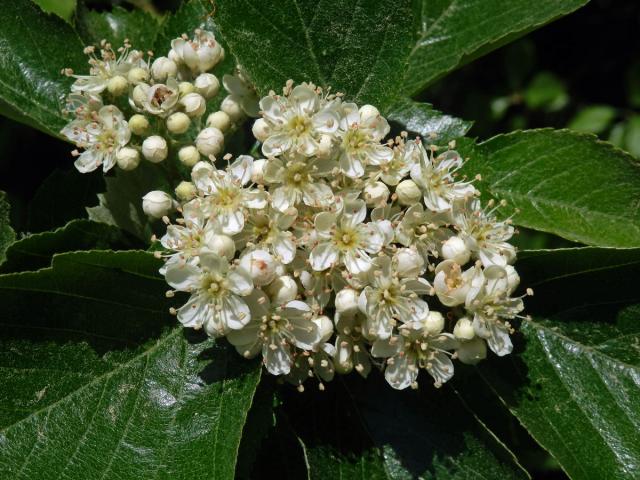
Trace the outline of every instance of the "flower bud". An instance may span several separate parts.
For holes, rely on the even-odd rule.
[[[414,248],[399,248],[393,256],[393,261],[396,271],[400,277],[418,277],[425,272],[424,260],[418,251]]]
[[[285,275],[277,278],[268,286],[266,290],[273,304],[280,305],[287,303],[295,299],[298,293],[298,287],[296,282],[290,275]]]
[[[343,315],[355,315],[358,310],[358,302],[359,294],[356,290],[349,288],[345,288],[337,292],[334,304],[337,312]]]
[[[129,171],[133,170],[139,166],[140,160],[140,155],[137,149],[128,147],[124,147],[119,149],[116,155],[117,164],[122,170]]]
[[[200,159],[200,155],[198,151],[195,146],[186,146],[181,148],[178,153],[178,158],[182,164],[188,167],[193,167]]]
[[[129,82],[135,85],[142,82],[147,82],[149,78],[149,74],[147,70],[139,67],[135,67],[128,71],[127,77]]]
[[[269,127],[265,120],[259,117],[254,123],[252,127],[252,132],[255,138],[261,142],[264,142],[269,136]]]
[[[172,114],[167,118],[166,123],[167,129],[172,133],[177,134],[181,134],[186,132],[189,128],[191,122],[189,117],[185,113],[177,112]]]
[[[144,213],[153,218],[159,219],[168,214],[173,209],[173,199],[166,192],[160,191],[152,191],[143,196],[143,209]]]
[[[226,113],[221,111],[217,111],[209,115],[206,122],[208,127],[218,128],[217,129],[224,133],[228,130],[231,125],[231,120]]]
[[[443,315],[439,312],[435,311],[429,311],[427,316],[424,322],[424,328],[429,334],[433,335],[437,335],[443,330],[444,326],[444,319]]]
[[[460,265],[466,264],[470,258],[470,251],[463,239],[457,236],[452,236],[442,244],[442,257],[446,260],[452,260]]]
[[[485,341],[481,337],[476,337],[471,340],[461,342],[460,345],[456,351],[458,358],[464,364],[474,365],[486,358],[487,350]]]
[[[191,93],[194,93],[196,90],[194,86],[191,82],[183,81],[178,84],[178,90],[179,96],[183,97],[184,96]]]
[[[175,191],[177,198],[182,201],[188,201],[196,196],[197,192],[195,185],[191,182],[183,181],[176,187]]]
[[[253,162],[251,170],[251,182],[258,184],[264,184],[264,170],[266,163],[266,159],[258,159]]]
[[[139,108],[143,108],[144,105],[147,100],[148,92],[150,87],[145,83],[138,83],[134,88],[131,94],[131,101],[135,107]]]
[[[132,133],[136,135],[142,136],[148,131],[149,127],[149,122],[145,116],[139,114],[135,114],[128,120],[129,127]]]
[[[216,156],[221,152],[224,146],[224,137],[222,133],[218,128],[209,127],[202,130],[198,135],[196,139],[196,147],[201,154],[207,157],[211,155]]]
[[[368,105],[363,105],[359,110],[360,118],[363,122],[372,118],[380,115],[380,113],[378,109],[372,105],[366,104]]]
[[[214,97],[219,91],[220,87],[220,83],[218,79],[215,75],[208,73],[202,73],[196,78],[194,82],[195,90],[206,99],[210,99]]]
[[[322,315],[312,319],[311,321],[317,326],[321,337],[320,344],[326,342],[332,336],[333,332],[333,322],[326,316]]]
[[[253,279],[254,285],[259,286],[266,285],[272,282],[275,277],[277,263],[271,254],[264,250],[254,250],[247,253],[240,258],[240,267],[244,269]]]
[[[468,317],[462,317],[457,321],[453,331],[453,335],[458,339],[463,340],[470,340],[475,337],[475,333],[472,322]]]
[[[365,200],[368,206],[378,206],[386,203],[387,199],[389,198],[390,192],[387,186],[383,182],[377,181],[373,183],[369,183],[365,186],[363,191]]]
[[[218,42],[213,43],[215,44],[201,44],[200,48],[198,49],[197,54],[199,61],[199,71],[204,72],[212,69],[216,64],[224,59],[224,51]]]
[[[175,77],[177,73],[177,66],[175,62],[166,57],[158,57],[153,63],[151,67],[152,77],[158,82],[165,82],[168,77]]]
[[[334,364],[336,372],[343,374],[347,374],[353,370],[353,363],[352,359],[353,347],[353,341],[349,336],[337,335],[335,345],[336,351],[336,355],[334,359]]]
[[[224,111],[230,118],[234,123],[237,122],[243,118],[244,114],[241,106],[241,102],[240,98],[234,95],[230,95],[224,98],[220,106],[220,110]]]
[[[153,163],[159,163],[166,159],[168,152],[168,148],[166,140],[162,137],[155,135],[146,138],[143,142],[142,147],[142,153],[147,160]]]
[[[234,257],[236,249],[235,243],[232,238],[226,235],[219,234],[221,235],[214,235],[208,243],[208,247],[215,253],[230,260]]]
[[[334,145],[332,136],[328,134],[322,134],[320,138],[317,155],[320,158],[324,159],[329,158],[333,151],[333,147]]]
[[[397,194],[399,203],[406,206],[410,206],[420,202],[422,197],[422,193],[418,186],[413,180],[407,179],[399,183],[396,187],[396,194]]]
[[[183,97],[180,101],[180,103],[183,107],[186,114],[191,117],[200,117],[205,113],[206,109],[206,102],[203,96],[198,93],[189,93]]]
[[[128,91],[129,85],[127,79],[121,75],[117,75],[108,80],[107,87],[108,92],[114,96],[120,96]]]

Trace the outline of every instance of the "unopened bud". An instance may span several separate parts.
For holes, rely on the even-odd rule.
[[[191,117],[200,117],[205,113],[206,109],[206,102],[203,96],[198,93],[189,93],[183,97],[180,101],[180,103],[183,107],[186,114]]]
[[[129,85],[127,79],[121,75],[117,75],[108,80],[107,87],[108,92],[114,96],[120,96],[124,94],[128,91]]]
[[[241,106],[241,102],[240,98],[234,95],[229,95],[221,102],[220,109],[226,113],[234,123],[237,122],[243,118],[244,114]]]
[[[240,267],[250,274],[256,286],[268,285],[275,277],[277,263],[271,254],[264,250],[254,250],[243,255],[240,259]]]
[[[178,153],[178,158],[182,164],[188,167],[193,167],[200,159],[200,155],[198,151],[195,146],[185,146],[180,149]]]
[[[311,320],[317,327],[320,334],[321,340],[320,338],[320,343],[326,342],[332,336],[333,332],[333,323],[328,317],[323,315],[324,316],[319,316]]]
[[[195,79],[194,84],[196,91],[206,99],[210,99],[214,97],[219,91],[220,87],[220,83],[218,79],[215,75],[208,73],[202,73]]]
[[[147,70],[139,67],[135,67],[128,71],[127,77],[129,82],[135,85],[142,82],[147,82],[149,78],[149,74]]]
[[[464,265],[469,261],[471,253],[464,240],[457,236],[453,236],[444,242],[442,246],[442,257],[446,260],[452,260],[460,265]]]
[[[298,287],[296,281],[290,276],[287,275],[276,278],[266,289],[270,297],[273,304],[280,305],[290,302],[296,298],[298,291]]]
[[[349,288],[345,288],[337,292],[335,300],[335,310],[343,315],[354,315],[358,310],[358,302],[359,294],[356,290]]]
[[[255,138],[263,143],[269,136],[269,132],[270,130],[268,125],[264,119],[260,118],[254,122],[252,128],[252,132]]]
[[[396,192],[398,199],[399,203],[406,206],[410,206],[420,202],[422,197],[422,193],[417,185],[413,180],[407,179],[399,183],[396,188]]]
[[[213,235],[211,239],[208,242],[208,247],[215,253],[230,260],[234,257],[236,249],[235,243],[232,238],[226,235]]]
[[[426,331],[431,335],[435,335],[441,332],[444,327],[444,319],[443,315],[439,312],[435,311],[429,311],[428,315],[424,322],[424,326]]]
[[[365,201],[369,206],[378,206],[385,203],[389,197],[390,192],[387,186],[383,183],[379,181],[375,181],[377,182],[367,184],[364,188],[363,192]]]
[[[364,121],[368,120],[374,117],[379,117],[380,113],[378,109],[372,105],[367,104],[360,107],[359,112],[361,120]]]
[[[117,164],[122,170],[129,171],[133,170],[139,166],[140,160],[140,155],[137,149],[128,147],[124,147],[119,149],[116,155]]]
[[[185,113],[177,112],[172,114],[167,118],[166,123],[167,129],[172,133],[177,134],[181,134],[186,132],[189,128],[191,122],[189,117]]]
[[[176,187],[175,191],[177,198],[182,201],[188,201],[196,196],[197,192],[195,185],[191,182],[183,181]]]
[[[162,137],[155,135],[146,138],[143,142],[142,147],[142,153],[147,160],[153,163],[159,163],[166,159],[168,152],[168,148],[166,140]]]
[[[253,162],[251,170],[251,182],[258,184],[264,184],[264,170],[266,163],[266,159],[258,159]]]
[[[463,363],[471,365],[474,365],[486,358],[487,350],[485,341],[479,337],[475,337],[471,340],[462,342],[456,351],[458,359]]]
[[[173,198],[165,192],[157,190],[159,191],[152,191],[146,194],[143,198],[143,212],[152,218],[159,219],[167,215],[173,209]]]
[[[207,126],[210,127],[216,128],[222,132],[226,132],[231,125],[231,120],[229,116],[225,112],[221,111],[217,111],[210,114],[207,119]]]
[[[158,82],[165,82],[168,77],[175,77],[177,73],[177,66],[175,62],[166,57],[158,57],[153,63],[151,67],[152,77]]]
[[[222,133],[218,128],[209,127],[202,130],[198,135],[196,139],[196,147],[201,154],[207,157],[211,155],[216,156],[221,152],[224,146],[224,137]]]
[[[424,260],[418,251],[414,248],[399,248],[393,256],[393,260],[396,271],[400,277],[419,277],[425,271]]]
[[[135,114],[130,118],[128,122],[131,132],[137,135],[142,136],[146,134],[149,128],[149,122],[145,116],[139,114]]]
[[[455,337],[461,340],[470,340],[475,337],[475,333],[472,321],[466,317],[462,317],[457,321],[453,331]]]

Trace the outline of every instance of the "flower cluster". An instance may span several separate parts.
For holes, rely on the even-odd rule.
[[[166,295],[187,292],[187,303],[172,311],[184,326],[203,330],[213,338],[225,337],[246,359],[260,356],[267,370],[301,388],[306,379],[316,378],[321,388],[338,373],[356,372],[365,377],[372,367],[382,369],[389,384],[396,389],[417,388],[419,371],[423,368],[439,387],[454,375],[454,360],[473,365],[487,356],[487,347],[499,357],[511,353],[512,322],[524,308],[522,298],[513,295],[520,278],[512,265],[517,254],[509,241],[515,230],[509,221],[497,220],[493,201],[483,206],[473,182],[460,173],[464,163],[453,142],[443,149],[403,133],[391,139],[389,123],[373,105],[359,106],[312,84],[288,82],[280,95],[273,92],[259,101],[241,69],[222,80],[229,94],[201,126],[208,101],[218,94],[219,81],[210,71],[225,55],[211,33],[197,30],[193,38],[176,38],[168,55],[150,61],[126,44],[117,54],[104,42],[98,58],[89,47],[91,75],[76,77],[67,107],[76,116],[62,132],[83,149],[75,164],[82,172],[116,165],[126,170],[137,167],[141,155],[150,162],[179,162],[188,168],[190,178],[181,179],[173,195],[157,190],[143,196],[143,209],[151,218],[162,218],[167,225],[157,256],[166,260],[160,272],[172,288]],[[263,155],[224,155],[224,136],[248,117],[259,117],[251,126]]]
[[[353,370],[366,377],[373,365],[384,369],[387,381],[396,389],[417,386],[419,369],[426,369],[438,387],[453,376],[453,358],[472,365],[485,357],[487,346],[499,356],[512,352],[510,321],[523,310],[522,298],[511,296],[520,281],[514,268],[515,250],[508,242],[514,230],[509,221],[497,221],[491,204],[483,209],[474,186],[458,174],[464,160],[452,148],[442,150],[403,135],[384,143],[391,128],[373,105],[357,106],[310,84],[286,85],[281,96],[272,93],[260,101],[260,116],[252,130],[261,143],[263,158],[241,155],[225,167],[202,160],[191,169],[190,197],[180,208],[181,215],[161,240],[166,261],[162,271],[172,290],[190,293],[188,302],[175,312],[185,326],[204,329],[211,337],[225,337],[246,359],[261,355],[267,371],[300,386],[310,376],[323,382]]]
[[[218,77],[209,72],[224,59],[224,51],[211,32],[196,30],[192,39],[185,35],[172,41],[168,55],[154,58],[152,52],[145,53],[132,49],[128,41],[117,50],[104,40],[99,47],[86,47],[85,52],[89,57],[90,75],[76,75],[68,68],[63,72],[75,78],[64,112],[73,118],[60,132],[83,151],[74,150],[75,165],[80,172],[90,172],[100,167],[106,172],[116,165],[125,171],[137,168],[142,158],[153,163],[164,162],[175,150],[180,161],[190,168],[203,158],[212,160],[223,151],[225,135],[232,132],[247,115],[257,116],[258,98],[239,70],[232,75],[224,74],[222,83],[229,94],[220,102],[220,108],[206,116],[209,101],[218,95],[220,84]],[[150,208],[147,213],[154,214],[153,206],[164,199],[156,199],[145,204]]]

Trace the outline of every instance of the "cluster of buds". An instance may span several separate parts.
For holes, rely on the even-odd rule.
[[[128,41],[116,51],[104,40],[98,48],[91,46],[84,49],[89,56],[90,75],[76,75],[67,68],[64,72],[75,79],[64,111],[73,118],[60,132],[81,150],[74,150],[73,155],[77,157],[75,165],[80,172],[90,172],[100,167],[106,172],[116,165],[123,170],[132,170],[138,167],[142,159],[152,163],[159,163],[174,158],[190,168],[203,158],[212,161],[223,151],[225,138],[248,115],[257,116],[258,98],[239,70],[232,75],[224,75],[222,82],[228,94],[222,101],[219,110],[207,113],[209,102],[220,92],[220,80],[210,71],[224,59],[224,50],[211,32],[197,29],[191,39],[185,35],[172,41],[168,55],[154,58],[152,51],[145,53],[132,49]],[[167,204],[167,200],[159,201],[156,192],[154,201],[147,201],[149,216],[160,218],[165,214],[158,206]]]
[[[259,102],[261,116],[252,126],[265,158],[224,156],[225,165],[202,160],[193,166],[190,182],[184,182],[178,217],[173,224],[167,217],[167,232],[161,239],[165,263],[161,271],[172,290],[191,294],[186,304],[173,312],[184,326],[203,330],[212,337],[225,337],[246,359],[260,355],[267,370],[300,387],[307,378],[317,378],[321,387],[336,374],[355,371],[366,377],[372,367],[384,369],[386,379],[393,388],[417,387],[419,370],[425,369],[438,387],[451,378],[454,371],[453,359],[472,365],[486,357],[487,347],[500,357],[511,352],[511,322],[523,309],[522,298],[512,296],[520,280],[513,266],[516,251],[508,241],[515,231],[509,221],[497,221],[493,201],[483,208],[475,186],[457,173],[464,164],[453,143],[442,149],[402,135],[384,142],[390,126],[373,105],[358,106],[308,83],[295,86],[290,81],[279,96],[273,92]]]

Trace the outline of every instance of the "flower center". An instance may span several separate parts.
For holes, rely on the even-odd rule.
[[[297,137],[300,137],[310,132],[311,126],[311,119],[305,116],[297,115],[290,119],[288,124],[288,128],[291,134]]]

